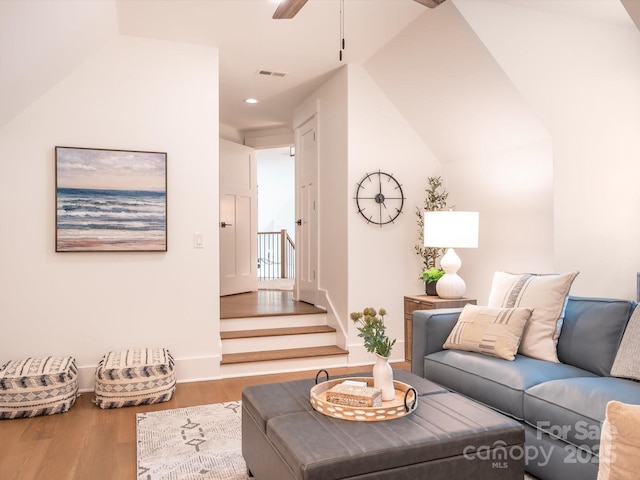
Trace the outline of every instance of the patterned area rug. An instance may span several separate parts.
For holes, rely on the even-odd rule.
[[[241,402],[231,402],[137,414],[137,480],[247,480],[246,466],[241,453]]]
[[[241,454],[241,401],[137,414],[137,454],[138,480],[247,480],[246,465]],[[525,475],[524,480],[536,480],[533,476]]]

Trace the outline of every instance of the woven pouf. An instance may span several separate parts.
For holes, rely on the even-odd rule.
[[[44,357],[42,358],[29,358],[22,360],[8,362],[0,368],[0,419],[22,418],[56,414],[68,411],[74,403],[78,393],[78,372],[74,357]]]
[[[165,348],[142,348],[120,351],[113,351],[106,354],[101,360],[96,370],[95,397],[95,403],[102,408],[115,408],[165,402],[171,399],[175,391],[176,381],[174,370],[174,361],[169,351]]]

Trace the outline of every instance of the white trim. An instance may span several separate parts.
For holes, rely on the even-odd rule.
[[[175,359],[175,369],[176,379],[178,383],[183,383],[221,379],[220,368],[221,355],[215,355],[207,357],[198,357]],[[81,366],[78,367],[78,379],[79,391],[82,393],[93,392],[95,385],[95,372],[97,368],[97,365]]]

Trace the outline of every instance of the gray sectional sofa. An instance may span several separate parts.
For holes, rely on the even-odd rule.
[[[557,347],[559,364],[518,355],[513,362],[478,353],[454,350],[443,350],[442,346],[456,323],[461,309],[413,311],[412,354],[412,372],[469,397],[522,422],[526,436],[524,452],[527,471],[543,480],[564,480],[568,478],[595,480],[597,475],[601,423],[604,419],[606,405],[611,400],[640,405],[640,382],[609,376],[624,332],[636,303],[624,300],[568,297],[565,316]]]

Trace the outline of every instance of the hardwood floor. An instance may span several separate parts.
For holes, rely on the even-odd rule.
[[[306,303],[293,300],[293,291],[265,290],[258,290],[257,292],[253,292],[224,296],[220,297],[220,315],[221,319],[265,316],[288,315],[322,313],[325,311],[312,305]]]
[[[136,476],[136,413],[239,400],[244,388],[251,385],[315,377],[317,371],[311,371],[178,384],[173,400],[161,404],[105,410],[100,409],[92,403],[93,393],[82,394],[68,413],[26,419],[0,420],[0,480],[134,480]],[[367,371],[368,367],[355,367],[330,369],[330,375],[346,374]],[[410,364],[397,362],[393,367],[410,370]]]

